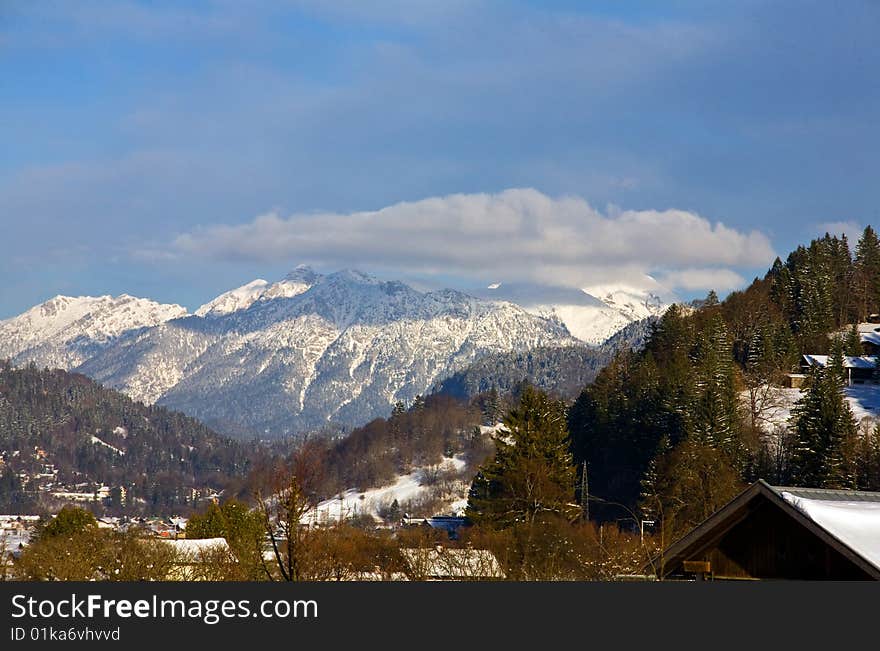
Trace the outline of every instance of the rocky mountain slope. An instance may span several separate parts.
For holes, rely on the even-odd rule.
[[[526,353],[537,350],[533,372],[546,375],[567,392],[593,377],[605,360],[605,351],[590,352],[583,341],[600,341],[639,318],[661,311],[665,305],[658,297],[608,289],[602,301],[579,290],[555,289],[536,294],[534,288],[494,286],[483,299],[453,290],[420,292],[400,282],[382,281],[354,270],[321,275],[306,267],[298,267],[277,283],[259,279],[224,293],[190,314],[182,307],[124,295],[117,297],[57,297],[0,324],[0,356],[19,366],[27,362],[81,372],[142,402],[176,408],[228,433],[273,437],[331,426],[350,427],[387,414],[397,401],[409,402],[480,360],[495,359],[494,366],[522,362]],[[468,388],[484,375],[483,366],[480,373],[468,373]],[[572,326],[580,338],[570,336]]]
[[[411,401],[442,379],[488,353],[577,344],[561,323],[536,316],[511,303],[481,300],[451,289],[422,293],[400,282],[384,282],[354,270],[322,275],[302,266],[277,283],[255,282],[222,295],[189,315],[176,306],[156,306],[135,319],[128,309],[117,320],[104,316],[105,297],[82,304],[103,309],[82,308],[51,326],[24,315],[2,323],[12,333],[6,339],[26,345],[9,345],[4,353],[18,364],[29,360],[79,371],[140,401],[173,407],[226,431],[274,436],[297,433],[331,424],[351,426],[388,413],[395,401]],[[148,305],[143,299],[119,298],[122,307]],[[94,325],[109,320],[115,325],[103,332]]]

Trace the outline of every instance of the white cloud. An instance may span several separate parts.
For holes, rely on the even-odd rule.
[[[704,289],[713,289],[717,292],[726,292],[745,286],[746,280],[738,273],[729,269],[684,269],[667,273],[660,279],[660,283],[667,286],[689,291]]]
[[[295,262],[385,270],[403,274],[454,275],[488,281],[528,281],[580,287],[609,281],[638,280],[651,271],[659,271],[684,289],[734,287],[743,279],[730,268],[767,265],[775,255],[766,236],[756,231],[745,233],[683,210],[615,210],[605,215],[577,196],[553,198],[533,189],[512,189],[496,194],[459,194],[400,203],[379,210],[349,213],[295,214],[285,218],[276,213],[264,214],[245,224],[207,226],[176,237],[170,249],[179,255],[226,261]]]
[[[851,220],[845,221],[833,221],[820,223],[816,225],[816,233],[820,236],[826,233],[833,235],[846,235],[850,246],[851,250],[855,249],[856,244],[863,233],[864,228],[860,223]]]

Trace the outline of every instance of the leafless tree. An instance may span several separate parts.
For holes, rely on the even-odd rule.
[[[271,548],[268,553],[261,555],[262,566],[268,578],[274,580],[279,577],[284,581],[302,581],[302,561],[304,552],[306,525],[302,524],[303,516],[313,507],[296,474],[289,474],[286,478],[280,473],[273,484],[275,489],[269,496],[264,496],[262,491],[258,491],[256,497],[263,523]]]

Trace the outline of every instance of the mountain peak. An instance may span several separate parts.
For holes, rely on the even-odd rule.
[[[42,366],[72,368],[84,359],[89,346],[104,345],[125,332],[145,327],[150,327],[187,315],[186,309],[177,304],[161,304],[148,299],[122,294],[116,297],[108,295],[96,296],[56,296],[14,317],[0,322],[0,358],[10,358],[15,363],[34,361]]]
[[[285,276],[284,280],[308,285],[312,285],[317,280],[319,276],[310,266],[303,264],[299,264]]]
[[[372,285],[380,284],[382,282],[372,275],[353,269],[343,269],[343,270],[333,273],[328,276],[328,279],[337,280],[355,284]]]
[[[231,313],[248,307],[263,295],[268,285],[268,281],[261,279],[256,279],[242,286],[221,294],[209,302],[199,307],[195,312],[196,316],[205,317],[210,316],[214,317]]]

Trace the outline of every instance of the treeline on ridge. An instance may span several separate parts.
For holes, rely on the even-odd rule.
[[[11,508],[36,507],[36,495],[30,486],[21,486],[20,473],[33,477],[43,474],[49,464],[58,472],[52,481],[57,485],[84,485],[95,487],[102,483],[111,487],[111,505],[115,511],[135,513],[141,511],[152,514],[187,510],[206,490],[238,492],[258,450],[217,434],[195,419],[161,407],[145,406],[82,375],[58,370],[39,369],[32,365],[17,369],[0,360],[0,451],[3,455],[0,481],[10,489],[2,491],[8,500],[14,492],[19,503]]]
[[[592,513],[603,519],[630,518],[637,511],[646,518],[677,522],[673,529],[681,531],[702,521],[748,483],[759,477],[776,484],[880,490],[880,436],[873,425],[859,431],[843,395],[843,354],[861,354],[855,324],[880,311],[880,243],[872,227],[867,227],[852,254],[846,238],[827,235],[793,251],[784,262],[778,258],[766,275],[720,303],[713,292],[694,312],[674,305],[656,324],[643,352],[621,351],[576,400],[568,415],[572,447],[579,468],[586,464]],[[797,370],[804,353],[833,355],[828,369],[816,369],[808,376],[804,399],[795,406],[790,427],[772,426],[772,411],[780,407],[778,388],[787,373]]]

